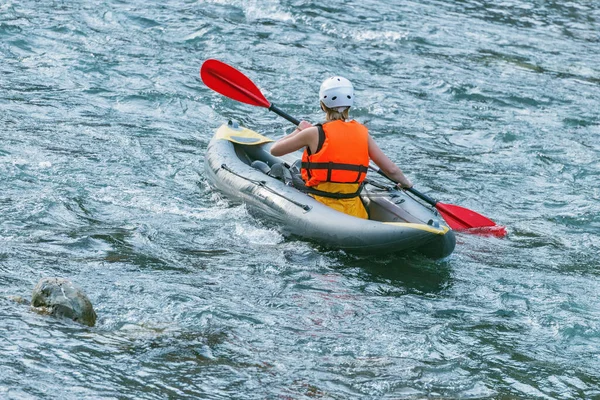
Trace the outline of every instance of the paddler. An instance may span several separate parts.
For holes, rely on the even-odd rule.
[[[354,89],[352,83],[346,78],[337,76],[326,79],[322,84],[319,93],[321,109],[326,113],[326,121],[314,126],[306,121],[302,121],[295,131],[277,141],[271,148],[271,155],[282,156],[303,148],[301,175],[310,193],[316,200],[337,210],[356,217],[367,219],[368,214],[359,196],[371,159],[390,178],[396,182],[399,188],[409,188],[413,185],[397,165],[390,160],[377,145],[365,126],[354,120],[349,120],[349,109],[354,103]]]

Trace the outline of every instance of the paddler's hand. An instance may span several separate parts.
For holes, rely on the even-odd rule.
[[[291,138],[303,130],[313,126],[311,123],[303,120],[299,123],[294,131],[287,135],[284,135],[285,138]]]
[[[412,187],[413,185],[411,181],[408,178],[404,177],[401,181],[396,184],[396,187],[399,189],[407,189]]]
[[[303,120],[304,121],[301,121],[297,128],[300,132],[301,131],[308,128],[314,126],[311,123]]]

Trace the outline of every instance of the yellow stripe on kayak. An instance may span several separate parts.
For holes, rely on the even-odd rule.
[[[440,235],[446,234],[449,230],[449,228],[445,226],[441,226],[440,228],[436,228],[432,226],[424,224],[410,223],[388,222],[384,222],[384,224],[393,225],[401,227],[406,227],[408,228],[421,230]]]
[[[274,141],[256,132],[246,128],[241,127],[237,128],[233,128],[224,123],[217,131],[214,138],[220,139],[227,140],[234,143],[248,145],[256,145],[266,143]]]

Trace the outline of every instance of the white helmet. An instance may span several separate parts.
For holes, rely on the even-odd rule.
[[[341,108],[350,107],[353,105],[354,95],[354,91],[352,83],[347,79],[339,76],[335,76],[325,80],[321,85],[319,93],[320,101],[324,103],[329,108]]]

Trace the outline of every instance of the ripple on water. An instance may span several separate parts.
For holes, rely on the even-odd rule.
[[[237,0],[175,1],[150,7],[140,2],[46,4],[28,1],[0,4],[0,120],[3,126],[0,148],[0,398],[86,397],[367,398],[594,398],[599,396],[598,321],[599,210],[597,86],[598,5],[590,1],[551,2],[431,1],[385,4],[379,1],[332,5],[282,0],[246,1]],[[216,127],[230,118],[274,138],[293,128],[267,111],[225,99],[202,85],[197,70],[206,58],[219,58],[248,73],[268,99],[295,116],[315,122],[323,118],[316,104],[319,81],[337,73],[353,80],[358,95],[352,116],[367,124],[378,145],[426,192],[444,202],[466,206],[508,226],[509,236],[503,239],[458,234],[455,254],[438,262],[407,255],[359,257],[283,236],[281,230],[253,217],[243,205],[233,204],[207,186],[203,165],[205,149]],[[28,306],[9,299],[17,296],[27,299],[38,279],[49,276],[66,277],[84,288],[100,317],[94,329],[30,312]]]

